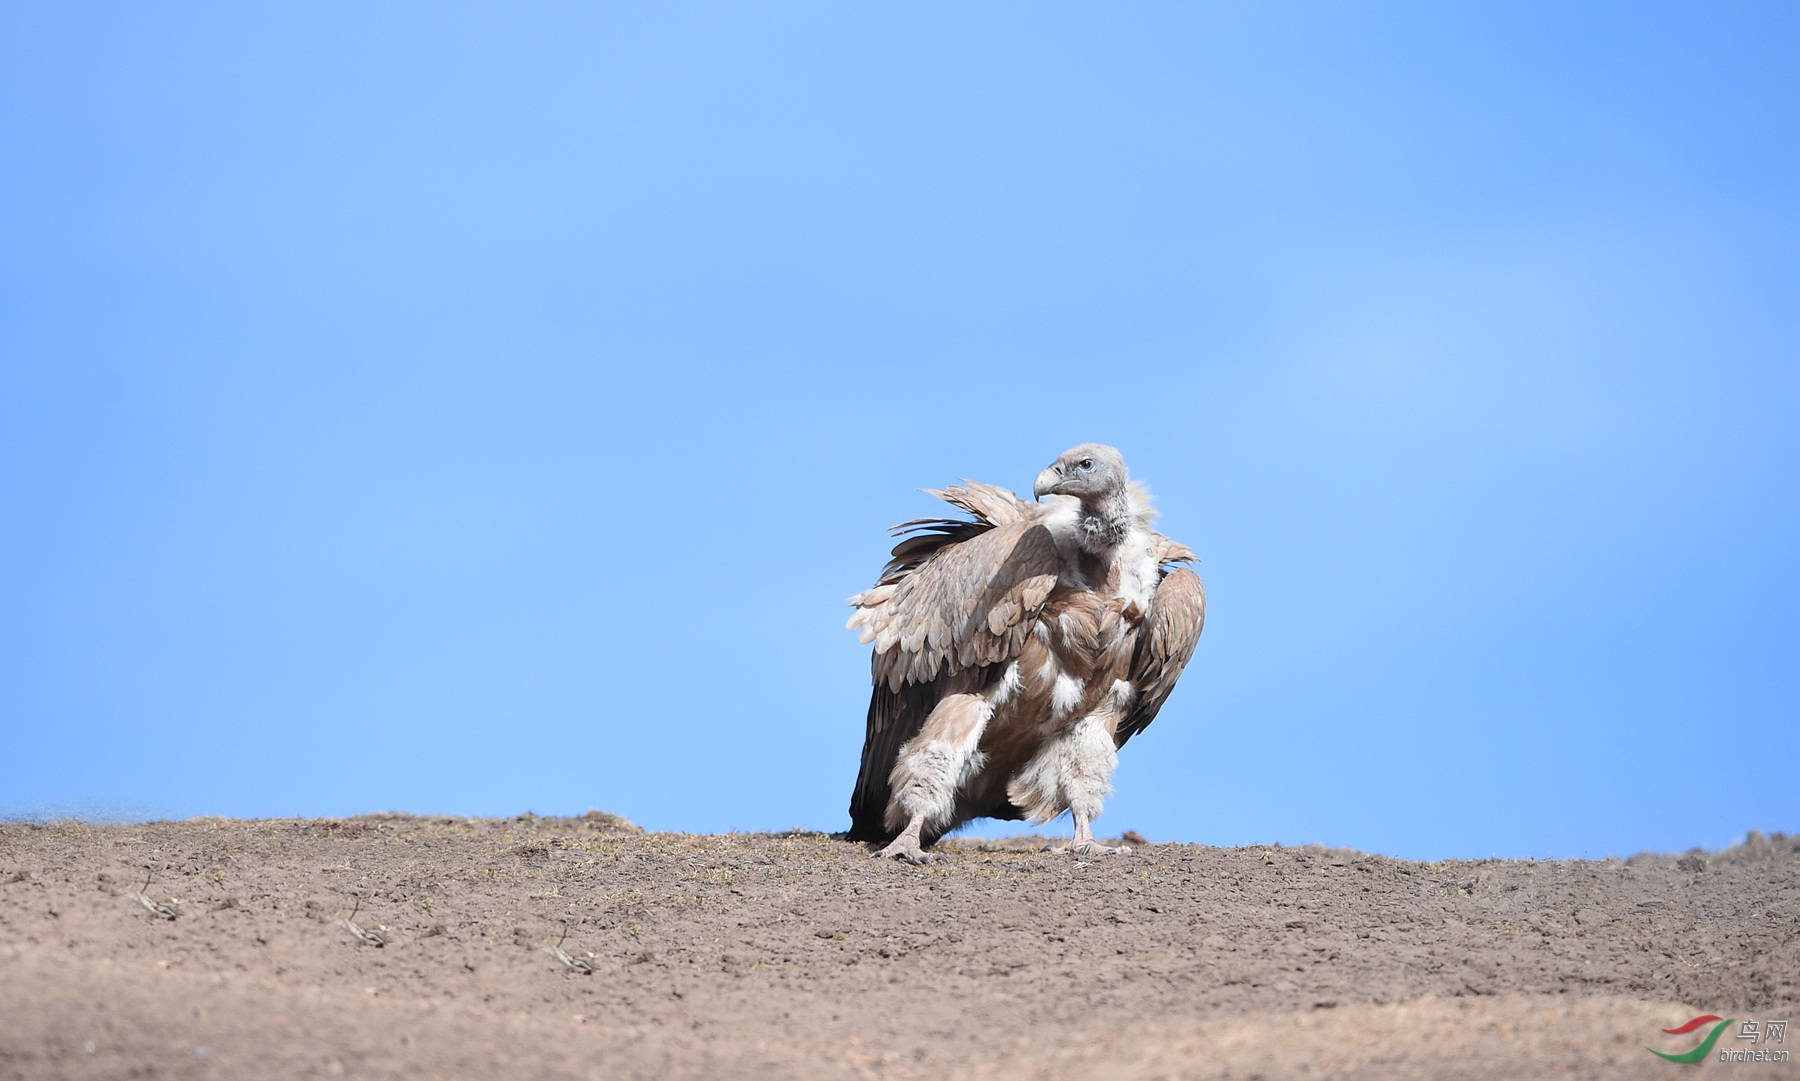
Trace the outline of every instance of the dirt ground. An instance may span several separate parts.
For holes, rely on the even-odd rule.
[[[945,843],[946,861],[922,869],[869,859],[863,848],[821,834],[687,835],[645,833],[608,814],[484,820],[386,815],[323,821],[213,819],[105,827],[71,823],[0,825],[0,1077],[9,1078],[1108,1078],[1647,1078],[1700,1069],[1768,1078],[1800,1075],[1790,1062],[1719,1063],[1717,1050],[1746,1049],[1740,1019],[1788,1020],[1800,994],[1800,838],[1758,836],[1726,853],[1613,860],[1413,863],[1344,850],[1140,844],[1133,854],[1083,860],[1041,852],[1033,840]],[[1685,1051],[1706,1034],[1661,1035],[1700,1013],[1734,1020],[1703,1067],[1670,1065],[1644,1050]],[[1800,1052],[1797,1032],[1755,1050]]]

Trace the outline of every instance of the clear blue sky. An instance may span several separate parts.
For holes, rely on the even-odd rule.
[[[1160,497],[1164,529],[1201,552],[1212,612],[1197,658],[1158,723],[1126,749],[1102,830],[1213,843],[1322,841],[1416,857],[1616,854],[1727,843],[1747,829],[1800,829],[1800,9],[1789,3],[1461,5],[155,5],[42,3],[0,9],[0,811],[158,816],[611,810],[658,829],[843,828],[867,704],[867,652],[841,624],[885,557],[885,526],[935,509],[916,489],[966,476],[1020,489],[1069,444],[1112,442]]]

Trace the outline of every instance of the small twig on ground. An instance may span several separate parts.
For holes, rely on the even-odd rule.
[[[570,928],[565,920],[562,935],[554,946],[548,947],[547,951],[568,969],[586,975],[592,975],[593,967],[589,960],[581,958],[572,958],[561,947],[566,938]],[[592,957],[591,953],[587,956]]]
[[[375,930],[365,930],[353,922],[354,917],[360,909],[360,894],[358,894],[352,912],[348,917],[342,918],[338,922],[348,930],[359,942],[377,947],[384,947],[386,943],[386,938]]]
[[[154,873],[152,868],[147,867],[146,881],[141,890],[129,895],[153,917],[171,920],[175,920],[178,914],[173,906],[176,902],[171,898],[168,903],[159,903],[151,899],[147,892]]]

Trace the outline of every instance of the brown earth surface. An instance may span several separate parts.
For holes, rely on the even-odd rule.
[[[1800,997],[1800,842],[1775,834],[1717,854],[1599,861],[1408,862],[1345,850],[1140,844],[1133,854],[1083,860],[1042,852],[1038,840],[945,842],[945,861],[922,869],[869,859],[865,849],[818,833],[691,835],[645,833],[610,815],[482,820],[385,815],[322,821],[210,819],[101,828],[78,823],[0,824],[0,1077],[15,1078],[1262,1078],[1673,1078],[1696,1068],[1770,1078],[1800,1074],[1790,1062],[1719,1063],[1716,1049],[1748,1049],[1733,1023],[1703,1067],[1672,1066],[1644,1050],[1684,1051],[1699,1040],[1659,1034],[1698,1014],[1785,1021]]]

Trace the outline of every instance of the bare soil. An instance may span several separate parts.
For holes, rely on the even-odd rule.
[[[1800,994],[1800,844],[1778,834],[1717,854],[1600,861],[1408,862],[1344,850],[1140,844],[1134,854],[1084,860],[1041,852],[1038,840],[945,842],[945,861],[922,869],[869,859],[865,848],[815,833],[698,836],[645,833],[610,815],[482,820],[385,815],[322,821],[212,819],[106,827],[70,823],[0,825],[0,1078],[925,1078],[1676,1077],[1683,1071],[1644,1050],[1683,1051],[1700,1039],[1659,1034],[1697,1014],[1788,1020]],[[1800,1075],[1791,1063],[1718,1063],[1704,1068],[1770,1078]],[[1718,1047],[1744,1047],[1734,1024]],[[136,896],[150,868],[148,906]]]

